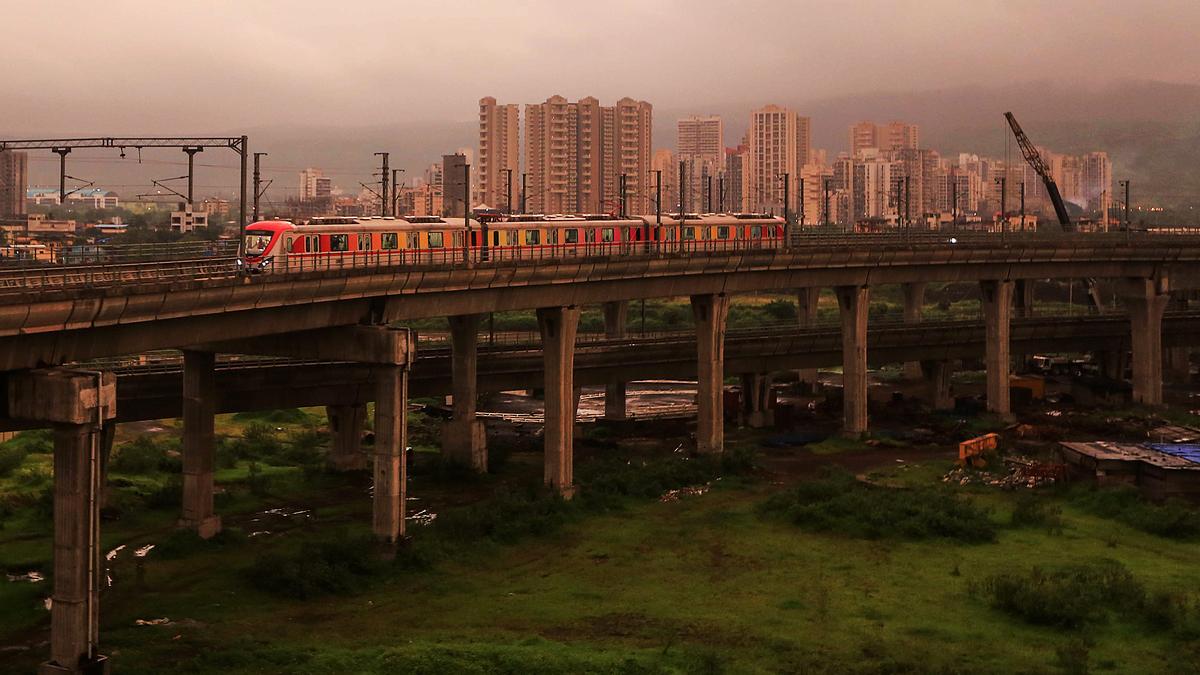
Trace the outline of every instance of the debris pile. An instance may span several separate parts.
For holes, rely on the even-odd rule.
[[[425,526],[432,524],[437,519],[437,513],[430,512],[426,509],[423,509],[415,513],[406,517],[406,520],[411,521],[417,524]]]
[[[711,484],[704,484],[706,485],[695,486],[669,490],[660,497],[660,502],[665,503],[679,501],[682,496],[697,496],[705,494],[710,490]]]
[[[1042,462],[1026,457],[1006,457],[1004,461],[1007,469],[1004,473],[998,472],[980,471],[962,467],[956,467],[943,476],[942,482],[964,486],[972,484],[985,485],[1007,489],[1024,488],[1030,489],[1057,483],[1065,479],[1065,467],[1060,464]]]

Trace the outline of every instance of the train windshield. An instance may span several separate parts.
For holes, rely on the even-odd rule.
[[[266,249],[271,240],[272,233],[268,231],[252,230],[247,230],[245,234],[245,253],[251,255],[258,255],[263,253]]]

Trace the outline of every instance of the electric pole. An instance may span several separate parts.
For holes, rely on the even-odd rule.
[[[1020,229],[1023,233],[1025,230],[1025,199],[1026,187],[1023,179],[1020,185]]]
[[[1006,169],[1006,174],[995,180],[1001,185],[1000,213],[1001,223],[1001,230],[1002,232],[1006,230],[1006,215],[1005,211],[1006,207],[1007,181],[1007,166]]]
[[[718,176],[718,193],[719,211],[723,214],[725,211],[724,199],[725,195],[724,186],[724,177],[723,174]]]
[[[712,175],[706,175],[706,212],[712,213]]]
[[[788,238],[790,227],[790,174],[785,171],[782,175],[784,184],[783,197],[783,213],[785,222],[784,229],[784,240],[786,245]],[[803,191],[801,191],[801,198],[802,200]]]
[[[952,215],[952,229],[957,229],[958,217],[957,177],[955,173],[952,178],[951,187]]]
[[[1125,228],[1128,232],[1131,226],[1130,217],[1130,203],[1129,199],[1130,189],[1130,180],[1123,180],[1118,182],[1124,190],[1125,214],[1124,213]]]
[[[627,173],[621,173],[619,180],[619,216],[624,219],[627,215],[626,199],[627,193]]]
[[[682,214],[686,212],[685,201],[685,163],[682,159],[679,163],[679,180],[677,188],[678,195],[679,213]]]
[[[910,181],[910,177],[906,175],[904,178],[904,194],[905,216],[905,229],[911,229],[911,221],[910,202],[911,198]]]
[[[203,152],[204,148],[201,146],[188,146],[181,149],[188,155],[187,208],[186,210],[191,211],[194,200],[194,157],[196,153]]]
[[[527,173],[523,172],[521,175],[521,184],[520,207],[521,213],[523,214],[527,213]]]
[[[828,227],[829,223],[830,214],[829,203],[829,196],[830,192],[829,187],[831,179],[827,178],[823,178],[822,181],[823,185],[822,224]]]
[[[399,196],[398,191],[399,184],[398,179],[398,175],[405,172],[405,169],[402,168],[398,169],[392,169],[392,184],[391,207],[391,215],[394,217],[398,215],[398,210],[397,205]]]
[[[506,168],[506,213],[510,215],[512,214],[512,178],[513,170],[510,168]]]
[[[52,151],[60,156],[60,180],[59,203],[60,207],[65,208],[66,204],[66,192],[65,188],[66,174],[66,156],[71,153],[71,148],[67,147],[53,148]]]
[[[252,221],[260,221],[260,187],[261,183],[260,158],[269,154],[257,151],[253,156],[253,212]]]
[[[384,216],[388,215],[387,211],[388,197],[388,183],[390,175],[389,170],[389,152],[377,152],[373,154],[382,157],[382,164],[380,184],[381,185],[380,200],[381,215]]]

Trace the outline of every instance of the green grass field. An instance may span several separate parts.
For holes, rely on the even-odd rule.
[[[957,497],[984,509],[985,526],[997,532],[991,544],[885,535],[869,539],[820,532],[764,511],[770,497],[814,477],[776,472],[769,456],[752,472],[738,476],[676,457],[623,455],[591,458],[576,463],[582,493],[571,503],[513,498],[510,491],[540,476],[540,455],[515,452],[502,473],[461,483],[419,469],[412,478],[410,511],[428,507],[440,516],[430,527],[410,526],[414,543],[388,562],[371,545],[347,552],[369,533],[370,504],[363,476],[343,476],[263,464],[267,484],[252,491],[244,463],[222,471],[217,482],[228,490],[218,506],[233,534],[214,544],[199,544],[171,534],[176,512],[170,508],[131,509],[103,527],[106,549],[128,543],[114,582],[102,599],[102,647],[121,673],[363,673],[783,672],[916,673],[1195,672],[1200,666],[1200,636],[1193,630],[1200,568],[1200,542],[1150,535],[1117,520],[1098,517],[1077,494],[1046,492],[1040,498],[1061,513],[1054,527],[1009,525],[1021,495],[979,486],[955,488]],[[995,609],[973,588],[992,575],[1108,561],[1121,563],[1150,593],[1171,593],[1191,618],[1166,629],[1116,611],[1079,629],[1033,625]],[[856,443],[831,442],[795,450],[834,464],[865,451],[896,453],[871,473],[872,482],[901,490],[938,487],[949,462],[919,458],[911,448],[872,448]],[[0,568],[49,570],[49,522],[33,505],[9,506],[0,531]],[[45,640],[49,614],[40,606],[50,583],[0,582],[0,647]],[[262,560],[296,563],[307,544],[332,541],[329,565],[306,568],[337,589],[299,600],[271,591],[271,577],[292,573]],[[25,673],[44,657],[44,649],[0,652],[0,671]],[[653,497],[668,486],[701,482],[720,474],[709,492],[664,503]],[[276,506],[311,512],[290,522],[254,520]],[[130,549],[157,542],[138,573],[127,560]],[[753,447],[758,435],[730,431],[731,447]],[[256,420],[224,419],[223,433],[236,434]],[[170,624],[138,626],[137,619],[163,619]],[[260,527],[271,534],[246,536]],[[144,480],[165,480],[153,471]]]

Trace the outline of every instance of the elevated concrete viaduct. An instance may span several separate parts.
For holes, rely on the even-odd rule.
[[[97,491],[77,478],[100,470],[80,458],[83,445],[97,445],[114,413],[104,375],[95,380],[69,370],[46,371],[63,364],[161,349],[181,349],[186,353],[179,390],[185,429],[185,524],[206,535],[220,527],[211,507],[212,419],[221,396],[213,354],[225,351],[353,361],[366,366],[377,408],[374,530],[384,542],[403,535],[405,407],[413,354],[406,335],[381,326],[427,317],[472,317],[503,310],[537,310],[543,345],[541,367],[547,407],[546,482],[565,494],[572,493],[571,425],[576,394],[575,337],[580,306],[658,297],[690,297],[698,330],[687,368],[699,375],[698,447],[709,453],[723,450],[721,378],[726,371],[725,320],[730,295],[748,292],[829,287],[837,290],[843,328],[836,337],[846,380],[845,428],[851,435],[866,430],[865,375],[870,355],[866,309],[872,285],[941,282],[979,282],[984,294],[990,410],[1008,414],[1006,391],[1014,282],[1085,277],[1118,280],[1130,319],[1135,399],[1152,405],[1162,402],[1162,318],[1169,291],[1200,288],[1200,236],[1147,235],[915,236],[806,237],[792,248],[494,262],[469,260],[399,267],[364,267],[240,276],[217,264],[169,275],[107,274],[105,269],[8,275],[0,287],[0,373],[9,373],[6,415],[32,423],[60,424],[56,433],[56,600],[67,608],[52,621],[52,657],[46,672],[79,672],[98,661],[93,631],[96,594],[87,563],[95,553],[93,519]],[[478,470],[485,451],[475,436],[473,371],[481,374],[469,318],[455,319],[456,427],[449,446]],[[334,410],[338,428],[353,427],[362,403]],[[616,383],[646,376],[609,369],[601,382]],[[61,395],[45,387],[71,381]],[[619,315],[610,324],[619,333]]]

